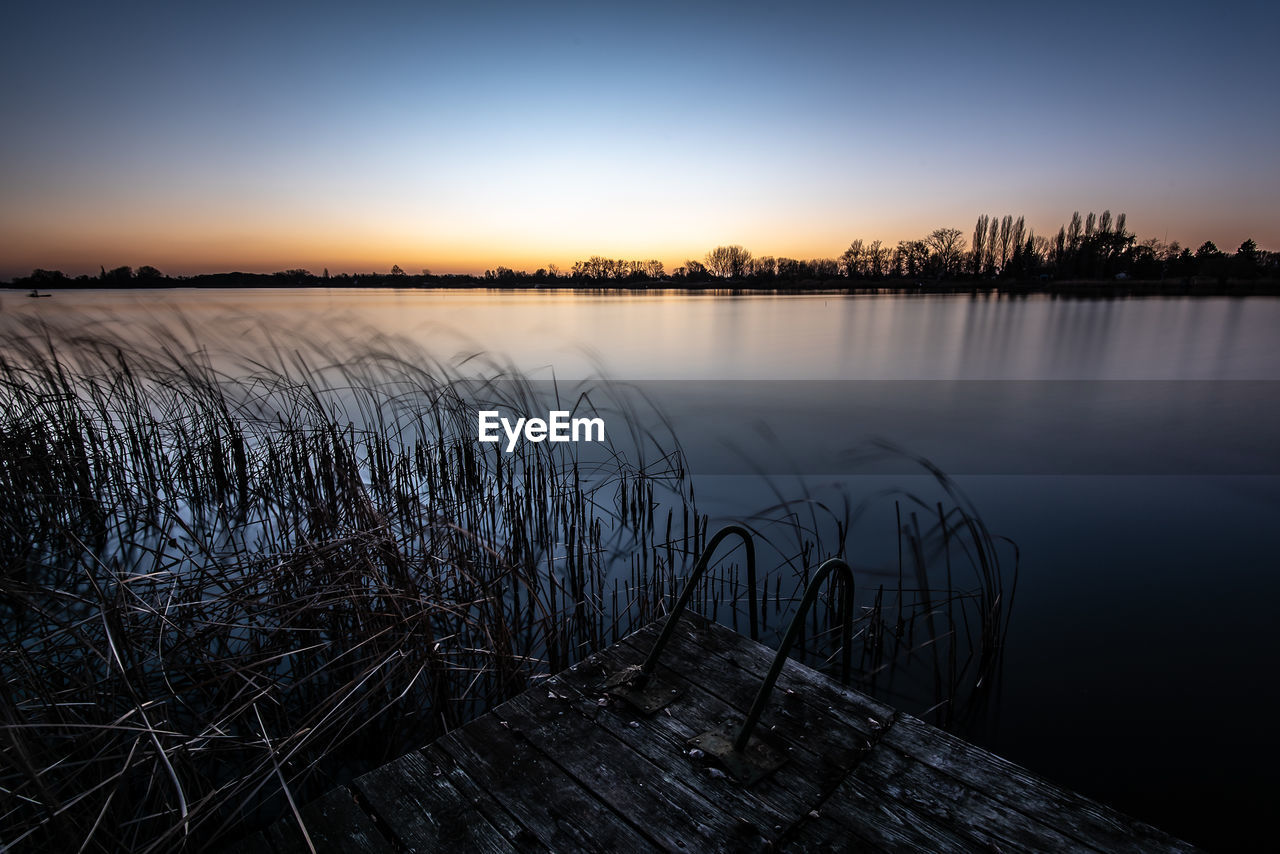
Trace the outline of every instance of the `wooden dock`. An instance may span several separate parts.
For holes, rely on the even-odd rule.
[[[1070,791],[791,661],[786,664],[751,744],[762,740],[787,759],[774,773],[745,787],[688,743],[702,732],[744,719],[774,651],[688,613],[676,627],[656,675],[680,692],[671,705],[647,717],[603,693],[607,677],[646,658],[660,627],[649,626],[430,745],[359,778],[300,810],[307,837],[293,818],[280,822],[236,851],[444,851],[928,851],[932,852],[1095,851],[1194,851],[1194,847]]]

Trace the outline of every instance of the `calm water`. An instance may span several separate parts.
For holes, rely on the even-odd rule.
[[[33,301],[7,291],[0,302],[7,316],[105,318],[128,334],[145,335],[149,320],[189,319],[196,333],[256,346],[241,330],[277,330],[323,342],[333,337],[401,337],[445,360],[478,353],[501,357],[532,376],[564,382],[599,376],[632,382],[670,416],[696,471],[700,508],[725,517],[754,512],[767,497],[761,476],[788,488],[868,493],[887,485],[924,489],[919,469],[897,458],[868,464],[858,453],[868,439],[885,438],[955,474],[993,531],[1016,539],[1023,557],[997,725],[982,738],[995,749],[1041,773],[1212,848],[1249,847],[1280,793],[1274,774],[1280,751],[1273,719],[1280,706],[1275,670],[1280,646],[1272,615],[1280,590],[1280,393],[1280,299],[1157,299],[1102,301],[972,298],[967,296],[691,295],[670,293],[235,291],[79,292]],[[885,561],[894,541],[891,527],[885,541],[870,535],[862,562]]]

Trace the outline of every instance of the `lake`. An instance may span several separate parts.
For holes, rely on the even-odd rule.
[[[500,360],[556,388],[599,376],[625,383],[668,417],[694,472],[700,508],[719,520],[752,514],[773,500],[770,495],[871,495],[888,488],[927,493],[932,481],[910,457],[923,456],[956,479],[992,531],[1016,541],[1022,558],[998,703],[970,737],[1048,777],[1213,849],[1242,847],[1258,835],[1280,791],[1272,770],[1280,758],[1280,741],[1272,722],[1280,694],[1274,674],[1280,643],[1272,613],[1280,591],[1280,442],[1280,299],[1152,298],[1108,300],[954,295],[800,295],[656,292],[309,290],[205,291],[60,292],[44,301],[5,291],[0,308],[9,318],[72,317],[134,336],[185,317],[195,336],[233,342],[250,354],[274,333],[316,341],[402,338],[447,363],[481,353],[477,368]],[[888,504],[863,521],[854,540],[854,566],[886,567],[896,559],[893,507]],[[905,453],[866,455],[879,439]]]

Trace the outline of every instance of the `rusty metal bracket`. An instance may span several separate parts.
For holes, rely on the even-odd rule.
[[[788,757],[759,739],[749,744],[746,750],[737,750],[734,746],[734,735],[729,726],[706,732],[692,738],[687,743],[688,748],[701,750],[723,768],[726,773],[744,785],[748,786],[768,776],[784,765]]]
[[[616,672],[609,677],[605,684],[605,694],[622,700],[635,710],[643,714],[651,714],[665,707],[682,695],[684,690],[657,677],[644,678],[640,665],[634,665]]]
[[[752,759],[767,747],[758,740],[752,744],[750,738],[791,649],[801,630],[808,610],[817,599],[823,583],[833,573],[838,573],[841,590],[842,651],[842,681],[847,683],[850,675],[854,586],[853,572],[844,560],[832,558],[823,563],[805,590],[797,611],[790,624],[781,645],[742,725],[725,749],[720,741],[727,738],[723,730],[713,730],[691,739],[687,744],[701,749],[721,763],[728,772],[749,785],[777,768],[754,764]],[[714,745],[714,751],[703,745]]]
[[[679,689],[668,684],[656,682],[653,677],[661,652],[669,641],[680,616],[709,565],[711,557],[724,538],[734,535],[739,536],[745,544],[749,606],[749,628],[753,641],[758,638],[755,549],[751,533],[742,526],[728,525],[718,531],[708,543],[695,565],[657,640],[643,664],[638,667],[629,667],[611,675],[605,684],[605,693],[623,700],[641,713],[650,714],[661,709],[680,695]],[[652,682],[661,686],[657,688],[650,687]]]

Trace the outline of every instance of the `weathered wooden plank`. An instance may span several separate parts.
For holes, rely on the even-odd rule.
[[[956,854],[979,851],[990,854],[991,850],[960,837],[902,804],[884,797],[877,790],[854,778],[850,778],[841,786],[838,796],[833,797],[794,827],[784,840],[781,850],[791,852],[836,852],[870,850],[886,852],[931,852],[935,854]]]
[[[786,753],[790,761],[770,777],[750,787],[757,796],[772,803],[786,825],[808,812],[831,789],[839,783],[870,746],[870,740],[846,720],[827,715],[825,711],[802,703],[798,695],[782,691],[768,705],[755,732]],[[682,687],[686,693],[664,712],[647,719],[638,717],[639,724],[668,732],[668,737],[679,742],[726,722],[736,730],[759,686],[734,665],[707,667],[705,659],[696,659],[697,651],[688,648],[688,642],[677,636],[663,656],[675,670],[659,664],[657,677]],[[611,673],[642,658],[649,646],[642,643],[643,649],[621,643],[584,663],[578,668],[600,673],[595,680],[601,684]],[[686,680],[685,674],[695,675],[696,683]],[[619,712],[626,714],[624,703]]]
[[[818,757],[818,764],[810,771],[812,784],[824,792],[834,788],[857,763],[893,719],[889,715],[874,719],[870,716],[833,714],[823,702],[805,702],[806,687],[792,688],[793,681],[784,669],[756,728],[757,733],[808,751]],[[699,686],[720,698],[737,711],[740,722],[754,699],[769,663],[767,650],[745,639],[740,639],[741,654],[732,663],[726,659],[708,660],[705,650],[699,646],[700,632],[685,633],[678,628],[663,655],[659,670],[663,678],[674,679],[681,673],[694,674]],[[755,647],[756,660],[763,665],[759,675],[741,666],[752,657],[751,646]],[[651,645],[641,640],[636,644],[625,644],[647,654]]]
[[[700,618],[686,618],[674,633],[663,659],[679,669],[698,674],[706,688],[711,681],[734,706],[746,703],[746,694],[754,695],[757,679],[763,676],[771,661],[770,652]],[[778,681],[783,694],[774,703],[805,711],[816,702],[829,704],[828,711],[867,734],[869,743],[893,730],[892,709],[854,691],[837,688],[834,682],[790,660]],[[922,815],[899,805],[880,803],[877,808],[890,817],[903,816],[899,825],[929,830],[932,840],[910,833],[894,832],[892,824],[877,827],[871,837],[887,846],[927,845],[943,850],[964,850],[966,844],[940,827],[931,826]],[[1043,790],[1033,786],[1031,791],[1046,796],[1036,810],[1048,815],[1082,808],[1090,827],[1083,837],[1104,829],[1120,829],[1121,839],[1137,823],[1126,819],[1081,797],[1062,792],[1070,799],[1052,798],[1051,794],[1062,791],[1040,780]],[[646,655],[657,633],[657,626],[628,637],[623,643]],[[919,738],[921,745],[930,745],[935,734],[946,735],[912,718],[915,725],[928,731]],[[945,742],[986,758],[991,755],[949,736]],[[737,673],[721,668],[707,666],[707,653],[738,669]],[[1143,838],[1140,834],[1116,850],[1142,851]],[[971,771],[981,770],[982,765],[967,757],[958,764]],[[1169,850],[1193,850],[1173,839]],[[1064,832],[1060,839],[1081,841],[1074,834]],[[797,722],[787,720],[783,725],[790,732]],[[810,832],[805,838],[807,843],[819,844]],[[1073,815],[1059,824],[1070,824],[1077,817]],[[1157,842],[1165,835],[1153,829]],[[750,675],[751,679],[741,679],[739,674]],[[800,725],[799,732],[813,727]],[[694,671],[701,657],[702,667]]]
[[[790,758],[774,775],[746,787],[690,757],[686,740],[711,728],[739,724],[773,658],[772,651],[692,615],[677,625],[657,675],[683,691],[673,704],[656,716],[642,717],[602,694],[606,676],[645,658],[661,624],[649,626],[426,748],[356,780],[353,792],[340,789],[301,811],[316,850],[399,851],[457,850],[652,851],[753,851],[773,846],[788,851],[1180,851],[1196,850],[1171,837],[1039,778],[1027,771],[835,682],[793,661],[787,662],[756,733]],[[261,834],[258,844],[284,853],[308,850],[295,821],[284,821]]]
[[[902,715],[892,733],[886,735],[884,743],[913,759],[937,769],[1075,838],[1109,851],[1137,854],[1153,851],[1193,852],[1198,849],[1155,828],[1126,816],[1076,793],[1061,788],[1017,765],[908,715]]]
[[[775,651],[741,636],[700,616],[687,614],[682,616],[672,636],[670,647],[685,649],[700,665],[699,674],[713,673],[720,662],[740,669],[747,677],[739,690],[754,694],[773,661]],[[879,736],[881,727],[895,714],[892,708],[858,691],[841,687],[836,681],[792,659],[785,662],[773,692],[779,697],[789,691],[802,703],[842,719],[872,741]],[[646,635],[647,627],[622,641],[648,652],[653,645]]]
[[[962,838],[973,840],[978,846],[1006,851],[1095,851],[1099,849],[1067,836],[1037,820],[934,768],[912,760],[882,742],[855,770],[851,778],[908,807],[934,824],[946,827]],[[837,790],[831,800],[845,797],[845,791]]]
[[[595,723],[574,712],[565,699],[551,698],[534,700],[526,693],[499,707],[498,714],[513,732],[529,740],[656,844],[669,850],[712,851],[749,851],[765,845],[764,838],[755,833],[752,817],[721,810],[669,773],[640,756]]]
[[[796,850],[847,850],[850,845],[869,850],[917,850],[962,851],[980,848],[932,823],[908,807],[882,798],[858,780],[849,780],[841,787],[844,801],[829,816],[813,808],[835,806],[824,797],[839,785],[876,740],[893,726],[893,710],[857,693],[840,689],[820,674],[789,661],[760,722],[774,737],[819,751],[829,762],[820,768],[804,768],[808,779],[821,779],[824,791],[809,793],[809,804],[801,814],[789,816],[787,843]],[[694,618],[688,627],[678,627],[662,657],[675,671],[659,670],[665,679],[675,681],[679,672],[696,674],[701,686],[724,695],[736,708],[744,708],[753,700],[761,679],[773,660],[771,652],[734,635],[727,636]],[[638,633],[626,641],[636,655],[646,655],[653,641]],[[842,709],[820,705],[824,701],[841,704]],[[804,700],[805,696],[818,699],[819,705]],[[861,714],[847,714],[850,706]],[[789,689],[788,680],[800,687]]]
[[[345,787],[339,787],[298,810],[307,835],[316,852],[359,852],[363,854],[392,854],[394,847],[380,832],[370,817],[360,808],[353,793]],[[307,854],[310,849],[295,819],[291,817],[275,824],[267,832],[269,842],[278,854]]]
[[[722,807],[754,817],[753,822],[760,835],[772,842],[793,822],[806,813],[821,795],[811,779],[820,760],[812,754],[779,741],[775,746],[787,751],[791,761],[772,776],[747,788],[703,762],[694,762],[686,751],[686,740],[713,727],[740,722],[743,716],[714,696],[687,682],[680,682],[683,692],[677,701],[662,712],[649,717],[638,717],[622,702],[604,699],[596,690],[603,681],[602,673],[629,664],[636,651],[616,647],[580,665],[576,671],[566,671],[547,683],[547,688],[563,695],[569,706],[680,782]]]
[[[655,848],[625,822],[532,744],[515,736],[494,712],[439,740],[435,747],[451,758],[472,780],[511,813],[526,832],[552,851],[651,851]]]
[[[409,852],[445,850],[487,852],[491,854],[505,854],[516,850],[511,841],[520,831],[519,825],[498,806],[467,780],[465,773],[438,750],[428,754],[413,752],[358,778],[353,785],[399,844]]]

